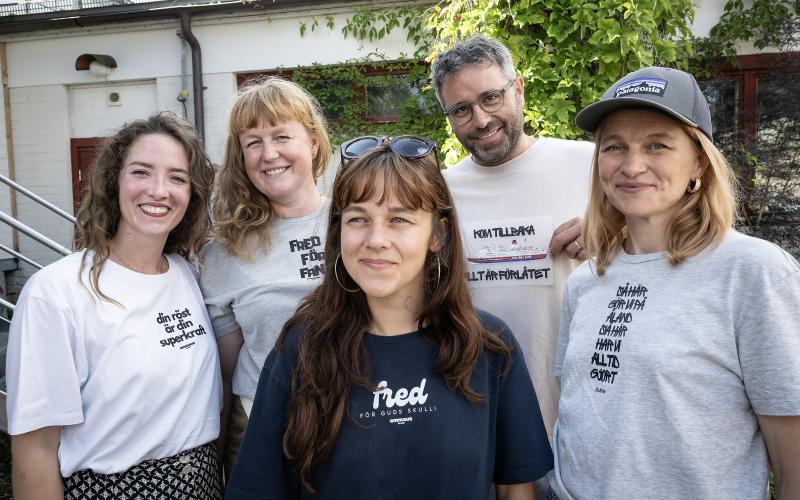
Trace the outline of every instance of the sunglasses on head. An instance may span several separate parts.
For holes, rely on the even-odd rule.
[[[396,154],[402,157],[412,159],[422,158],[436,151],[437,145],[433,140],[410,135],[393,137],[385,136],[363,136],[352,139],[342,144],[340,148],[341,160],[341,164],[344,165],[345,160],[353,160],[361,156],[368,151],[384,144],[388,144],[391,150]],[[436,154],[437,166],[439,160]]]

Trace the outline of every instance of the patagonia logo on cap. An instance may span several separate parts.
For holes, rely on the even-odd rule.
[[[640,78],[628,81],[623,83],[618,86],[613,97],[622,97],[634,94],[645,94],[663,96],[668,82],[665,80],[653,78]]]

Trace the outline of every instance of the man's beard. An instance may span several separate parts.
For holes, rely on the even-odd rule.
[[[474,144],[473,140],[466,137],[462,137],[456,134],[463,147],[481,164],[487,166],[495,166],[505,162],[508,156],[517,144],[522,134],[523,130],[522,118],[521,114],[515,114],[513,122],[495,118],[483,130],[503,127],[497,132],[503,134],[503,140],[498,144],[488,149],[482,149]]]

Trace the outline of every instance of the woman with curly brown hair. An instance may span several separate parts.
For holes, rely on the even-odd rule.
[[[213,199],[214,239],[202,252],[201,286],[218,340],[225,396],[220,449],[224,449],[226,476],[232,468],[247,421],[261,368],[283,325],[293,312],[302,297],[320,282],[323,267],[326,200],[315,183],[324,172],[330,157],[330,147],[324,119],[317,101],[298,84],[276,77],[271,77],[248,85],[235,98],[230,117],[225,159],[218,174]]]
[[[486,499],[494,482],[499,498],[533,498],[533,482],[552,468],[552,456],[534,390],[514,337],[501,320],[473,309],[465,279],[464,259],[452,199],[436,162],[434,141],[408,136],[391,139],[364,136],[342,145],[343,158],[353,162],[344,166],[335,181],[328,223],[325,272],[322,284],[305,298],[284,329],[262,372],[250,421],[226,496],[232,499],[280,498],[361,499],[441,498]]]
[[[218,437],[221,388],[216,345],[191,263],[207,237],[210,225],[207,208],[214,171],[192,126],[165,112],[125,125],[103,143],[91,171],[91,179],[77,217],[74,244],[78,251],[37,272],[27,283],[18,300],[10,332],[8,352],[8,418],[12,444],[14,496],[19,499],[91,498],[172,499],[219,498],[221,491],[214,441]]]

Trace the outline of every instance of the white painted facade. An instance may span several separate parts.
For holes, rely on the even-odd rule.
[[[6,46],[16,180],[68,212],[72,213],[70,139],[104,136],[127,120],[142,117],[162,109],[184,114],[184,108],[177,98],[182,89],[191,93],[185,103],[187,119],[193,121],[191,55],[188,45],[179,36],[179,21],[147,21],[79,29],[68,29],[0,36]],[[400,29],[373,45],[342,37],[341,28],[358,6],[380,7],[406,3],[375,0],[333,4],[321,2],[313,7],[248,11],[193,17],[192,29],[202,49],[206,146],[212,162],[219,164],[222,158],[229,110],[236,88],[236,73],[294,67],[316,63],[331,64],[379,53],[388,59],[406,58],[413,50]],[[72,237],[72,225],[23,197],[18,197],[18,219],[68,247]],[[85,53],[112,55],[119,66],[106,78],[75,69],[76,58]],[[694,32],[704,36],[720,17],[725,0],[697,0]],[[59,255],[21,234],[20,251],[44,265],[56,260]],[[0,173],[6,174],[8,168],[5,126],[0,119]],[[34,270],[24,264],[10,285],[22,283]],[[0,210],[10,214],[9,194],[4,187],[0,189]],[[315,17],[320,21],[316,30],[300,35],[300,23],[311,23]],[[0,223],[0,242],[11,246],[10,230]],[[333,31],[325,26],[324,17],[330,15],[336,20]],[[115,91],[120,97],[119,103],[109,103],[108,96]]]

